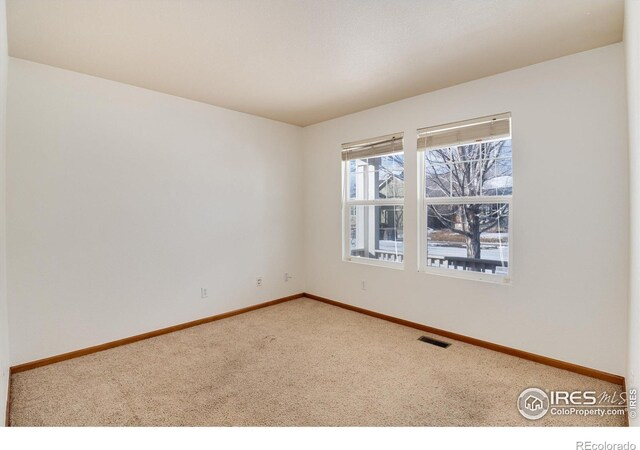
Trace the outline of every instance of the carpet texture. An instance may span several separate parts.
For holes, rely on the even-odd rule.
[[[452,340],[435,337],[453,343],[448,349],[442,349],[416,340],[426,333],[308,299],[299,299],[237,316],[21,373],[12,376],[11,426],[411,426],[581,426],[623,426],[623,417],[546,416],[538,421],[525,420],[516,409],[517,397],[524,388],[535,386],[544,389],[574,389],[620,392],[620,386]]]

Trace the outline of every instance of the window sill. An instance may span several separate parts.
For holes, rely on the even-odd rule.
[[[372,266],[389,268],[397,270],[404,270],[404,262],[396,262],[366,258],[358,257],[351,257],[347,258],[343,258],[343,262],[360,264]]]
[[[419,269],[419,272],[429,275],[434,275],[452,278],[461,279],[472,281],[477,281],[494,284],[503,285],[512,285],[512,280],[510,276],[477,272],[457,270],[444,268],[430,267]]]

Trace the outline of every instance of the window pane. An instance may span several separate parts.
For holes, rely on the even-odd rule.
[[[429,205],[427,209],[427,265],[433,267],[507,275],[509,262],[509,205],[505,203],[494,203],[490,204],[453,204]]]
[[[398,262],[403,262],[403,207],[398,205],[379,206],[367,205],[350,206],[349,225],[350,229],[349,242],[349,254],[353,257],[359,257]]]
[[[483,195],[512,195],[512,168],[511,157],[508,158],[498,158],[492,161],[492,162],[484,173],[483,188]]]
[[[440,149],[436,149],[430,150],[426,152],[426,157],[427,163],[433,164],[446,163],[451,162],[451,150],[453,149],[447,148]]]
[[[425,196],[430,197],[456,197],[494,195],[512,195],[511,139],[497,141],[460,146],[452,148],[430,150],[426,152],[426,189]]]
[[[355,161],[349,161],[349,180],[348,178],[349,186],[349,199],[360,200],[364,199],[364,171],[366,166],[362,164],[356,164],[359,160]]]
[[[451,190],[451,170],[449,165],[445,164],[428,164],[426,167],[426,193],[427,197],[449,197]]]
[[[396,198],[404,198],[404,154],[395,154],[369,158],[365,158],[349,161],[348,181],[349,199],[354,200],[366,200]]]

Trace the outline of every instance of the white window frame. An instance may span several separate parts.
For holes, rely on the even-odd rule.
[[[381,199],[357,200],[349,198],[349,162],[355,159],[361,159],[356,157],[342,161],[342,251],[343,261],[348,262],[399,269],[404,269],[404,264],[406,253],[406,247],[403,239],[403,255],[402,262],[355,256],[351,256],[351,239],[350,216],[350,208],[356,206],[370,206],[375,208],[377,206],[401,206],[403,209],[403,227],[402,231],[404,235],[404,221],[405,195],[401,198]],[[365,170],[363,181],[364,188],[366,191],[369,187],[368,179],[369,172]],[[386,156],[398,154],[404,155],[404,149],[393,152],[386,152],[378,156]],[[397,133],[389,136],[398,136],[402,143],[403,133]],[[343,144],[344,147],[351,144]],[[406,167],[403,166],[406,175]],[[405,194],[406,192],[406,182],[405,184]]]
[[[426,153],[430,149],[422,149],[418,146],[418,162],[417,166],[418,172],[418,240],[418,272],[435,275],[501,284],[511,284],[513,276],[513,183],[511,195],[490,196],[448,197],[426,197]],[[509,205],[509,225],[508,232],[509,250],[507,275],[463,270],[458,270],[440,267],[428,266],[428,253],[427,249],[428,243],[427,213],[429,205],[446,204],[496,204],[505,203]],[[513,155],[511,161],[513,171]]]

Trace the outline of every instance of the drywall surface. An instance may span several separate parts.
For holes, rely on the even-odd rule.
[[[628,339],[629,344],[626,379],[628,388],[639,389],[638,381],[640,376],[640,210],[640,0],[627,0],[625,4],[625,40],[628,100],[629,140],[629,153],[631,206],[630,210],[631,218],[631,257],[629,309],[628,313],[629,323],[628,328],[629,332]],[[637,409],[635,415],[629,414],[630,425],[640,426],[640,420]]]
[[[305,128],[305,265],[308,292],[379,312],[523,350],[621,375],[625,373],[627,349],[628,241],[629,236],[626,95],[623,44],[615,44],[404,100]],[[512,112],[514,187],[512,217],[513,243],[512,284],[504,285],[418,273],[417,224],[417,178],[416,129],[503,112]],[[404,131],[406,196],[404,216],[405,266],[404,271],[341,261],[341,143]],[[366,290],[360,289],[362,280],[367,282]]]
[[[6,181],[6,107],[8,55],[7,48],[6,17],[5,0],[0,0],[0,427],[5,424],[6,405],[8,389],[10,360],[9,353],[8,316],[6,282],[6,199],[5,193]]]
[[[11,361],[13,365],[252,305],[303,291],[301,184],[302,167],[301,128],[53,67],[10,58],[8,105],[8,283],[10,315]],[[263,277],[263,285],[257,288],[256,277]],[[294,277],[285,283],[284,273],[288,272]],[[201,288],[207,289],[207,298],[201,298]]]
[[[626,100],[623,44],[615,44],[364,111],[303,129],[170,96],[17,59],[10,59],[8,178],[8,262],[11,364],[18,364],[303,291],[516,348],[619,374],[626,373],[629,234]],[[417,166],[415,135],[416,128],[507,111],[513,114],[514,180],[512,284],[502,285],[417,273]],[[399,131],[405,131],[407,197],[405,203],[405,269],[397,270],[341,261],[341,143]],[[208,288],[208,299],[200,299],[200,287]],[[256,287],[257,276],[264,276],[264,286]],[[295,278],[285,283],[284,272],[290,272]]]

